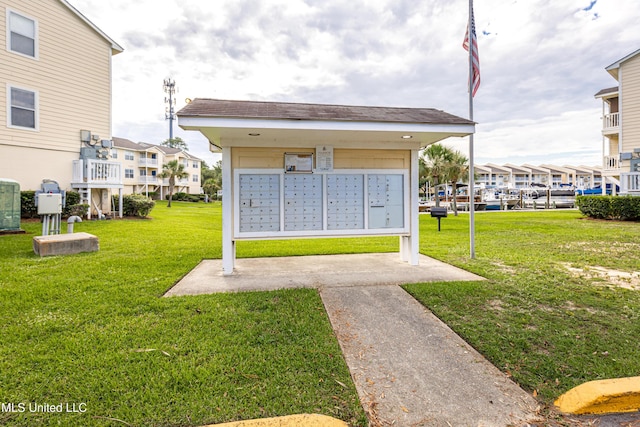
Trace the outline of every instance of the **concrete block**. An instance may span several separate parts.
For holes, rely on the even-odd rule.
[[[33,247],[35,254],[42,256],[51,256],[75,254],[83,252],[94,252],[99,250],[99,239],[94,235],[83,232],[66,234],[42,236],[35,236],[33,239]]]
[[[632,412],[640,410],[640,377],[629,377],[627,378],[610,379],[593,381],[582,384],[570,390],[558,398],[554,403],[562,412],[576,414],[604,414],[609,413]]]
[[[314,414],[300,414],[298,415],[293,415],[280,417],[240,421],[204,426],[207,427],[292,427],[348,427],[347,423],[329,416]]]

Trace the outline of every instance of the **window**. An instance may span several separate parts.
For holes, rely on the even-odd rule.
[[[147,176],[147,171],[145,169],[141,169],[140,168],[139,173],[141,177],[146,176]]]
[[[37,92],[15,87],[8,86],[7,91],[8,102],[10,109],[8,116],[8,126],[32,129],[36,130],[38,126],[38,113],[37,109],[38,101],[38,96]]]
[[[195,182],[199,182],[199,175],[193,175],[192,177],[192,181]]]
[[[134,170],[132,169],[125,169],[125,178],[132,179],[134,178]]]
[[[199,167],[199,163],[195,161],[194,161],[192,165],[192,167],[197,169]]]
[[[37,59],[37,22],[13,11],[7,10],[7,50]]]
[[[125,160],[134,160],[134,153],[130,151],[125,151]]]
[[[111,152],[111,158],[113,159],[117,159],[118,157],[118,153],[116,149],[112,149]]]

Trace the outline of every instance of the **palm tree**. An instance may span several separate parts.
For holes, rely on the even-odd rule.
[[[452,183],[454,190],[453,205],[454,215],[458,215],[456,200],[456,187],[459,180],[463,182],[468,181],[468,174],[469,166],[467,157],[457,150],[452,152],[450,162],[448,166],[447,176],[448,180]],[[469,195],[469,202],[473,204],[474,200],[473,195]]]
[[[183,179],[188,178],[189,174],[184,170],[184,164],[179,163],[178,160],[172,160],[167,163],[163,165],[163,171],[157,177],[164,178],[169,178],[169,196],[168,203],[167,207],[171,207],[171,202],[176,179]]]
[[[436,206],[439,206],[439,200],[437,186],[442,182],[446,181],[448,168],[452,160],[453,153],[452,150],[439,144],[434,144],[427,147],[423,152],[422,162],[423,162],[425,176],[426,180],[430,181],[435,189],[435,200]]]

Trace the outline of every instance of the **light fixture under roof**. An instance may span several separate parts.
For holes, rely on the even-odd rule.
[[[410,135],[404,135],[400,138],[405,139],[410,139],[414,136]]]
[[[252,136],[260,136],[260,133],[250,133],[247,135]]]

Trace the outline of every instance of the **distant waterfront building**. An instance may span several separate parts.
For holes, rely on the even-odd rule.
[[[503,187],[517,189],[526,188],[536,185],[543,185],[552,188],[560,188],[564,186],[570,186],[581,189],[585,189],[599,187],[602,182],[602,168],[595,166],[576,166],[566,165],[560,166],[549,164],[545,164],[537,166],[528,164],[518,165],[509,164],[499,165],[491,163],[481,165],[475,165],[475,173],[476,179],[475,184],[481,187]]]

